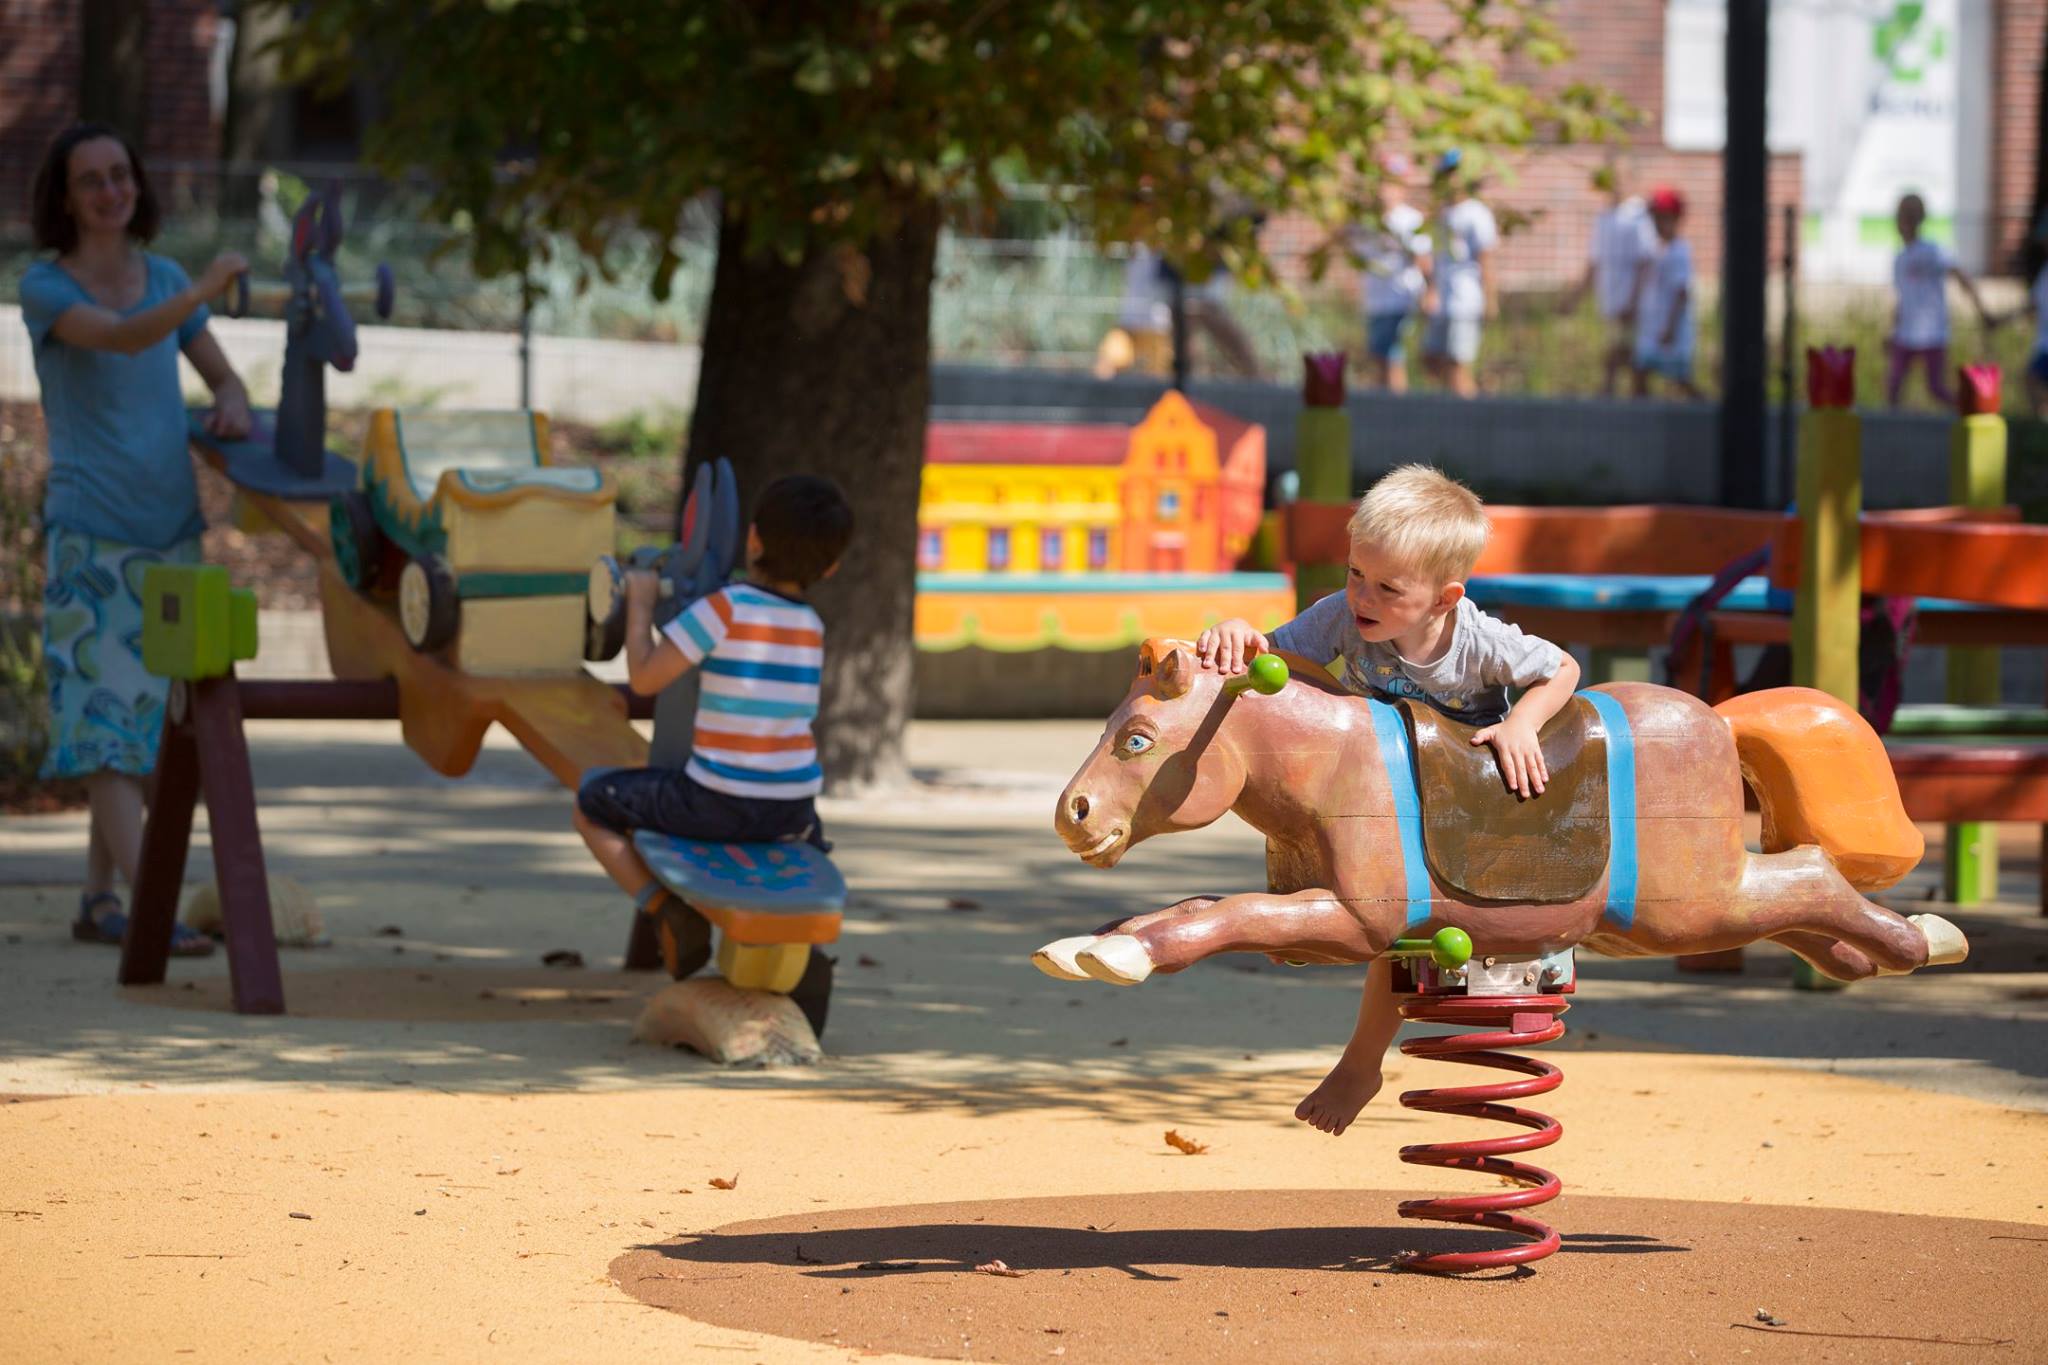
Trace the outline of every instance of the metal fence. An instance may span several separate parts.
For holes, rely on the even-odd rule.
[[[365,384],[382,402],[496,401],[505,394],[545,394],[556,408],[588,415],[688,407],[712,271],[716,223],[705,209],[680,226],[682,265],[664,302],[651,296],[654,243],[627,237],[593,278],[565,242],[539,241],[527,311],[516,279],[478,279],[468,267],[462,225],[427,221],[421,188],[388,182],[355,166],[244,166],[177,162],[150,167],[166,216],[157,248],[194,268],[230,246],[249,255],[259,278],[275,275],[286,251],[290,214],[309,184],[338,183],[351,223],[341,265],[344,278],[367,279],[375,262],[390,263],[399,285],[394,327],[438,332],[431,347],[382,342],[391,364],[380,372],[374,344],[365,344]],[[1057,372],[1164,365],[1159,338],[1143,336],[1129,247],[1100,247],[1051,213],[1056,196],[1022,189],[995,233],[947,232],[941,241],[931,325],[935,360]],[[1577,176],[1562,193],[1558,177],[1527,176],[1485,191],[1501,235],[1491,261],[1497,308],[1484,323],[1474,370],[1482,393],[1567,397],[1601,392],[1606,351],[1629,333],[1578,293],[1602,205]],[[1192,372],[1199,376],[1250,370],[1291,382],[1305,350],[1347,350],[1356,360],[1354,384],[1373,383],[1355,248],[1368,239],[1347,234],[1317,271],[1330,235],[1306,221],[1273,220],[1260,233],[1274,272],[1266,288],[1226,282],[1193,287]],[[1893,300],[1881,231],[1858,241],[1853,271],[1810,222],[1774,217],[1771,334],[1773,387],[1806,343],[1856,345],[1864,398],[1881,399]],[[1987,331],[1952,284],[1953,360],[1995,360],[2017,375],[2032,352],[2034,332],[2011,244],[2025,237],[2020,224],[1967,220],[1933,227],[1980,269],[1980,296],[2008,325]],[[1708,397],[1718,388],[1718,213],[1707,206],[1680,223],[1694,256],[1695,375]],[[33,396],[33,372],[20,327],[0,328],[0,397]],[[33,252],[22,220],[0,216],[0,303],[8,303]],[[1411,360],[1421,338],[1413,324],[1406,337]],[[619,346],[648,348],[643,366]],[[1438,384],[1415,364],[1416,388]],[[1788,298],[1797,324],[1789,336],[1784,325]],[[1931,403],[1915,384],[1909,402]],[[260,329],[243,343],[260,350]]]

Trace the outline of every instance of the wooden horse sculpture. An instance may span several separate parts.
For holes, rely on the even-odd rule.
[[[1604,684],[1577,697],[1542,734],[1553,784],[1543,796],[1519,805],[1491,775],[1491,751],[1468,746],[1469,731],[1422,708],[1410,710],[1341,692],[1313,662],[1293,659],[1293,681],[1264,696],[1203,667],[1185,642],[1153,640],[1144,645],[1138,676],[1100,741],[1060,797],[1054,827],[1071,850],[1093,866],[1112,867],[1133,844],[1157,834],[1200,828],[1232,810],[1267,837],[1268,891],[1191,899],[1043,947],[1033,961],[1054,977],[1132,984],[1224,952],[1256,951],[1294,962],[1357,963],[1382,955],[1398,937],[1462,928],[1480,954],[1544,954],[1579,945],[1615,957],[1709,952],[1772,938],[1836,979],[1858,979],[1962,960],[1968,949],[1960,930],[1934,914],[1903,917],[1863,897],[1898,881],[1919,861],[1924,844],[1905,814],[1882,743],[1856,712],[1817,690],[1784,688],[1740,696],[1713,708],[1679,691],[1642,683]],[[1763,853],[1748,852],[1742,834],[1746,778],[1763,808]]]

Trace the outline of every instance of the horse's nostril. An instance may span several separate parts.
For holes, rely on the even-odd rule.
[[[1069,801],[1069,807],[1072,818],[1077,822],[1085,821],[1089,813],[1090,803],[1085,795],[1077,794]]]

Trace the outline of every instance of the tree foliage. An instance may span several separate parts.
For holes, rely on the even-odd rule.
[[[1212,250],[1254,281],[1265,271],[1249,214],[1301,212],[1334,227],[1369,213],[1378,151],[1393,141],[1424,154],[1455,144],[1478,156],[1540,138],[1571,141],[1603,135],[1619,108],[1605,92],[1572,83],[1513,79],[1563,55],[1540,0],[1137,0],[1129,5],[1033,0],[291,0],[296,19],[287,54],[297,75],[342,80],[367,65],[382,86],[386,116],[369,138],[369,157],[390,171],[425,171],[447,216],[470,225],[475,266],[487,275],[520,269],[538,224],[573,236],[592,259],[626,225],[669,241],[687,203],[710,191],[744,227],[748,251],[794,262],[815,249],[840,250],[857,290],[856,251],[932,201],[987,212],[1021,178],[1069,188],[1066,208],[1103,238],[1149,241],[1199,277]]]

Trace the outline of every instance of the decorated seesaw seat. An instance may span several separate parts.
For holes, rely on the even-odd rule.
[[[547,418],[527,410],[406,412],[383,408],[373,414],[362,457],[363,489],[335,501],[333,531],[337,566],[350,585],[366,593],[396,586],[402,626],[413,647],[430,653],[454,646],[456,666],[478,673],[573,673],[581,668],[586,635],[584,609],[590,566],[613,550],[616,483],[600,470],[549,465]]]
[[[811,946],[837,941],[848,893],[845,881],[830,859],[813,845],[803,841],[733,842],[685,838],[642,828],[633,833],[635,849],[659,883],[719,931],[718,969],[728,983],[742,988],[788,993],[795,988],[809,963]],[[612,769],[595,769],[584,775],[586,785]]]
[[[468,529],[476,540],[488,527],[528,502],[574,509],[610,508],[616,499],[616,484],[600,470],[547,464],[548,426],[546,415],[522,410],[406,413],[388,409],[375,412],[366,446],[365,482],[374,497],[406,527],[429,538],[439,529],[452,544]],[[583,567],[611,549],[609,517],[605,517],[604,538],[586,558]],[[457,547],[482,550],[482,544]]]

